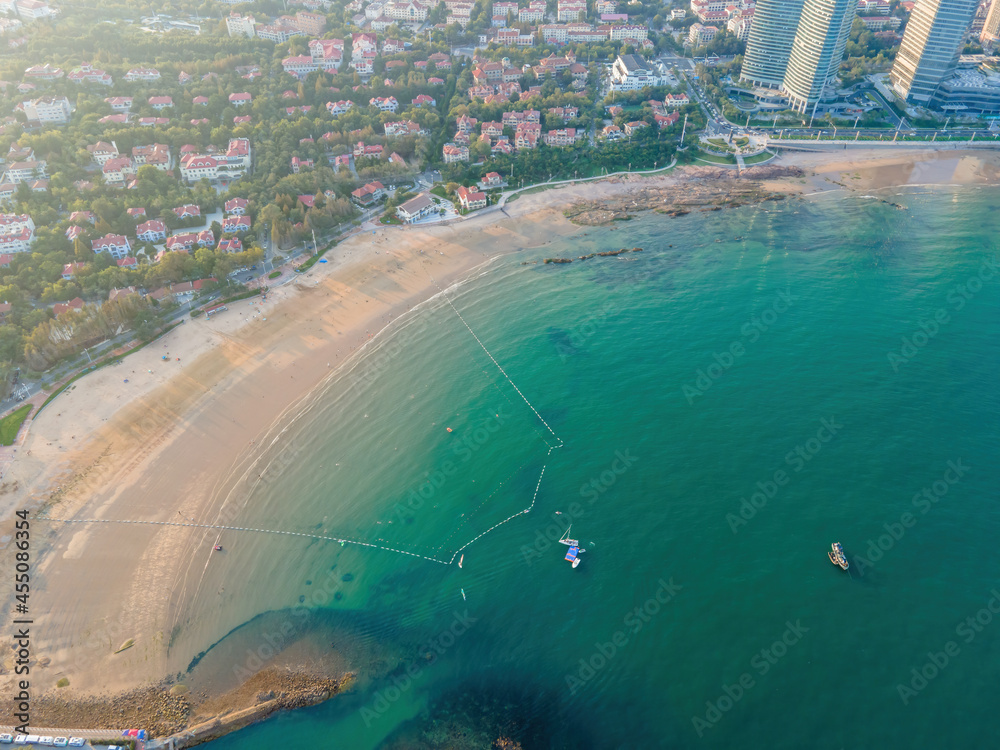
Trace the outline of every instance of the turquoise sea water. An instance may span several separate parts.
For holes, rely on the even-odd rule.
[[[838,194],[672,219],[650,215],[558,245],[506,257],[447,296],[540,416],[536,415],[441,297],[379,342],[349,371],[332,383],[281,440],[281,480],[254,489],[244,524],[347,537],[451,562],[462,544],[533,503],[533,507],[464,549],[464,568],[355,545],[281,543],[242,570],[290,609],[334,571],[338,597],[323,608],[328,622],[348,624],[363,639],[391,645],[402,660],[326,705],[284,715],[211,744],[212,750],[298,746],[368,748],[444,725],[449,717],[481,711],[528,747],[717,748],[928,748],[977,746],[995,736],[995,677],[1000,666],[1000,566],[997,561],[1000,412],[1000,267],[995,267],[1000,217],[992,190],[914,188],[880,193],[908,210],[874,199]],[[523,265],[524,261],[636,246],[645,252],[562,265]],[[553,542],[570,521],[586,552],[574,571]],[[847,574],[830,564],[825,552],[840,540],[852,564]]]

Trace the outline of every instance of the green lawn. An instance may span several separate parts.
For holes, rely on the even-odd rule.
[[[761,153],[746,157],[744,157],[744,164],[755,164],[767,161],[775,156],[771,153],[766,151]]]
[[[13,444],[23,423],[33,408],[32,404],[26,404],[10,414],[6,417],[0,420],[0,445],[9,446]]]
[[[696,158],[700,160],[720,164],[736,165],[735,157],[711,154],[700,149],[697,154]]]

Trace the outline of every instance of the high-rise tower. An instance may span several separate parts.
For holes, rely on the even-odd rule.
[[[979,4],[979,0],[917,0],[889,77],[896,92],[908,101],[928,106],[937,91],[940,84],[955,72],[964,37]]]
[[[781,88],[790,55],[803,6],[802,0],[757,0],[742,67],[741,78],[757,85],[773,88]]]
[[[793,108],[803,113],[817,104],[827,83],[837,76],[855,14],[858,0],[758,0],[740,77],[754,84],[782,90],[790,99]]]
[[[992,0],[980,37],[981,44],[985,47],[993,47],[1000,39],[1000,0]]]
[[[858,0],[806,0],[802,11],[782,86],[794,110],[804,113],[817,105],[826,85],[837,77],[855,15]]]

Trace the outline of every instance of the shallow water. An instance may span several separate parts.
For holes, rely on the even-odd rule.
[[[231,575],[250,579],[268,608],[323,605],[330,623],[351,622],[363,639],[392,645],[404,660],[393,678],[365,681],[350,695],[255,726],[211,744],[213,750],[309,742],[325,747],[375,748],[399,730],[413,731],[450,695],[501,696],[525,732],[526,746],[843,748],[970,746],[993,735],[993,676],[1000,665],[1000,629],[987,605],[1000,611],[997,539],[1000,277],[993,269],[999,220],[993,191],[947,188],[882,194],[909,209],[840,194],[672,219],[652,215],[499,261],[489,272],[452,290],[429,303],[327,387],[284,435],[237,524],[345,538],[424,556],[324,541],[263,540]],[[641,245],[645,252],[557,265],[522,262]],[[573,570],[556,540],[569,522],[586,551]],[[852,564],[845,574],[825,557],[832,541],[842,542]]]

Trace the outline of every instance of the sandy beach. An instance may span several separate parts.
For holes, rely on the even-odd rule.
[[[32,521],[32,659],[43,660],[33,672],[39,690],[66,678],[65,697],[102,695],[159,684],[186,671],[193,657],[259,612],[228,602],[224,613],[208,610],[219,603],[198,595],[218,531],[190,527],[117,523],[124,521],[225,523],[233,480],[258,453],[265,438],[378,334],[425,301],[497,256],[587,231],[564,218],[563,209],[576,202],[624,198],[647,188],[683,190],[690,181],[736,177],[713,167],[689,167],[649,178],[636,175],[563,187],[519,197],[502,211],[491,210],[445,226],[369,228],[347,239],[327,254],[329,262],[274,288],[265,300],[243,300],[211,319],[193,318],[117,366],[107,367],[81,378],[33,421],[0,485],[0,547],[9,558],[15,510],[42,508],[58,519],[102,519],[113,523],[69,524],[39,520]],[[1000,155],[996,151],[855,151],[784,154],[768,166],[799,167],[805,176],[763,181],[765,189],[804,196],[834,190],[863,192],[904,185],[995,185],[1000,179]],[[359,654],[332,654],[321,670],[334,677],[356,668]],[[315,653],[302,645],[277,665],[315,661]],[[239,685],[204,682],[206,702]],[[12,658],[7,656],[0,682],[11,680]],[[114,652],[131,638],[135,644],[116,656]]]

